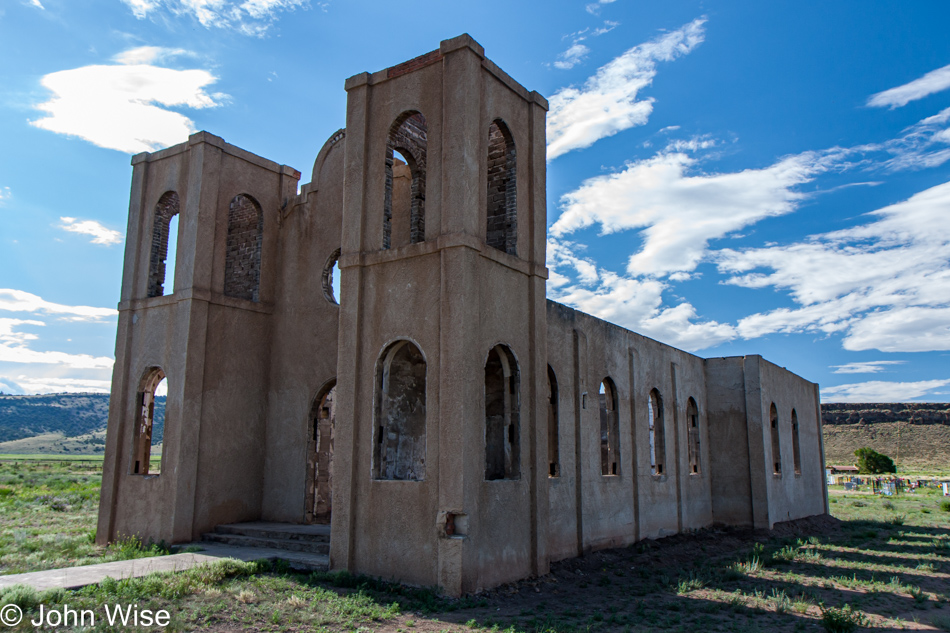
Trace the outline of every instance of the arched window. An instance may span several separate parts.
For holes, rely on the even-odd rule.
[[[376,389],[376,415],[374,451],[374,478],[388,480],[411,480],[420,481],[425,478],[426,450],[426,362],[420,350],[411,341],[399,340],[388,346],[381,356],[377,366]]]
[[[137,395],[135,425],[133,435],[133,457],[131,465],[131,475],[156,475],[161,473],[161,459],[153,461],[153,451],[161,447],[163,442],[165,415],[165,404],[167,392],[167,382],[165,374],[162,369],[155,367],[148,370],[142,380]]]
[[[412,243],[425,241],[425,200],[426,178],[427,121],[421,113],[409,111],[400,115],[392,125],[388,136],[385,161],[385,187],[383,233],[383,249],[396,248]]]
[[[654,389],[650,392],[648,417],[649,423],[651,466],[652,475],[664,475],[665,451],[665,435],[662,399],[658,390]]]
[[[615,476],[620,474],[619,418],[617,410],[618,402],[616,388],[612,380],[608,377],[601,382],[599,393],[601,455],[602,476]]]
[[[254,198],[241,193],[230,201],[228,215],[224,291],[226,296],[258,302],[259,296],[262,238],[263,234],[263,214],[260,206]]]
[[[325,299],[332,304],[339,304],[340,273],[339,266],[339,260],[342,250],[338,248],[328,257],[322,273],[322,287]]]
[[[335,379],[323,387],[313,402],[309,417],[308,434],[307,469],[305,512],[307,523],[326,523],[330,521],[332,506],[333,445],[333,436],[335,417]]]
[[[511,134],[505,123],[499,118],[491,123],[489,130],[487,173],[487,224],[486,241],[489,246],[513,255],[517,255],[517,203],[516,180],[516,148]]]
[[[174,291],[175,257],[177,250],[177,218],[180,211],[178,194],[174,191],[168,191],[162,195],[155,208],[152,229],[147,297],[163,296],[165,292],[166,269],[170,272],[171,283],[170,288]],[[172,249],[169,253],[169,245],[171,237]]]
[[[795,475],[801,475],[801,456],[800,447],[799,424],[796,410],[794,408],[791,413],[792,431],[794,470]]]
[[[485,480],[512,479],[520,479],[520,374],[517,361],[509,348],[504,345],[496,345],[489,353],[485,366],[486,465],[485,472]]]
[[[690,397],[687,404],[688,447],[688,453],[690,469],[691,474],[701,474],[700,460],[701,456],[700,443],[699,415],[697,406],[694,399]]]
[[[776,405],[772,403],[770,409],[771,450],[773,466],[773,473],[780,476],[782,472],[781,465],[781,451],[780,444],[779,423]]]
[[[548,449],[549,477],[560,477],[559,452],[559,414],[558,410],[559,402],[558,386],[556,376],[552,367],[548,365],[549,394],[548,411]]]

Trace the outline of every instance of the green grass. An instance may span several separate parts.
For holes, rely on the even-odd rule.
[[[864,626],[897,630],[913,621],[950,631],[950,515],[940,509],[944,497],[927,490],[885,498],[833,490],[831,508],[842,524],[829,532],[779,535],[732,529],[700,531],[691,536],[644,542],[552,565],[552,573],[458,600],[441,597],[434,591],[346,573],[296,573],[282,564],[222,562],[179,573],[103,583],[73,592],[37,592],[23,587],[0,591],[0,606],[10,601],[35,614],[38,604],[97,609],[104,603],[138,604],[142,608],[169,610],[173,618],[168,630],[347,631],[497,631],[534,633],[632,631],[766,631],[770,633],[809,631],[851,631]],[[155,554],[166,550],[130,540],[102,549],[92,543],[100,475],[92,461],[21,460],[14,462],[0,461],[0,563],[5,573]]]
[[[158,545],[144,544],[133,538],[125,539],[108,547],[100,547],[94,543],[101,475],[94,467],[97,463],[86,460],[44,460],[0,462],[0,574],[9,574],[151,556],[167,552],[168,548]]]

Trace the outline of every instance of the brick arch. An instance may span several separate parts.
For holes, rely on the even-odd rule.
[[[509,129],[502,119],[494,119],[489,128],[487,164],[487,218],[486,241],[489,246],[513,255],[517,255],[517,199],[516,176],[516,150],[514,141]]]
[[[225,269],[224,292],[226,296],[258,302],[259,296],[262,241],[263,235],[263,214],[260,204],[248,194],[239,194],[229,202]]]
[[[180,204],[179,197],[176,191],[167,191],[160,198],[155,208],[152,229],[147,296],[151,297],[163,296],[166,274],[166,262],[170,237],[169,232],[171,221],[180,211]],[[174,276],[174,269],[170,272]]]
[[[417,243],[425,240],[425,202],[427,151],[427,123],[423,114],[417,111],[406,111],[396,118],[391,126],[388,134],[385,160],[385,187],[382,249],[387,249],[404,245],[400,239],[393,241],[393,220],[395,211],[397,222],[408,222],[408,243]],[[397,151],[407,159],[411,180],[407,202],[394,195],[394,155]],[[403,227],[397,227],[397,236]],[[404,212],[409,218],[400,217]]]

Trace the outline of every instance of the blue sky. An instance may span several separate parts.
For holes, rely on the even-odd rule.
[[[950,7],[945,3],[646,2],[630,0],[448,3],[326,0],[8,0],[0,9],[0,389],[8,394],[109,389],[133,154],[177,144],[199,129],[308,175],[319,147],[344,121],[346,76],[384,68],[439,47],[438,42],[466,31],[485,47],[487,55],[523,85],[548,97],[549,297],[706,357],[757,353],[822,385],[823,401],[950,401],[950,107]]]

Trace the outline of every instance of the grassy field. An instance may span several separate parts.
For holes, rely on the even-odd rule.
[[[101,477],[101,461],[56,459],[44,455],[42,460],[30,460],[18,455],[16,460],[0,460],[0,575],[143,557],[165,552],[161,547],[146,547],[134,540],[128,540],[106,548],[95,546],[94,541]]]
[[[391,632],[430,631],[699,631],[849,631],[866,626],[878,630],[950,629],[950,504],[933,490],[887,498],[832,489],[830,498],[833,517],[816,518],[781,526],[770,534],[737,529],[710,529],[593,554],[553,565],[551,574],[459,600],[443,599],[428,589],[415,589],[345,574],[299,574],[277,565],[225,561],[179,574],[105,583],[74,592],[53,591],[42,594],[24,588],[0,591],[0,605],[15,602],[34,615],[41,601],[49,609],[60,605],[97,610],[105,603],[137,604],[142,608],[165,609],[172,615],[169,630],[328,631],[378,630]],[[107,549],[95,548],[90,538],[95,522],[98,476],[85,462],[0,463],[0,570],[5,573],[155,553],[134,543]],[[97,629],[106,630],[104,619],[97,619]]]

